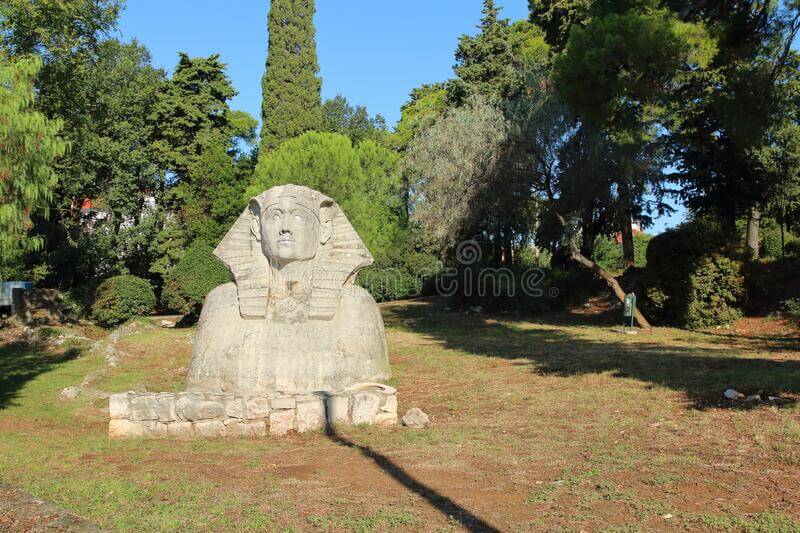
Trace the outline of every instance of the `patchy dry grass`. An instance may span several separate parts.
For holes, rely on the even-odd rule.
[[[616,334],[592,317],[567,314],[543,320],[465,315],[447,311],[438,302],[425,300],[384,305],[393,371],[402,411],[416,405],[432,415],[433,426],[426,430],[357,428],[336,434],[319,434],[255,440],[175,441],[111,441],[106,438],[106,400],[87,394],[72,402],[58,399],[59,390],[104,367],[104,357],[75,348],[53,350],[8,343],[0,348],[0,478],[108,527],[121,529],[278,530],[368,531],[401,530],[445,531],[493,527],[503,530],[655,530],[800,531],[800,339],[796,336],[741,336],[662,329],[632,337]],[[187,329],[153,330],[123,338],[116,346],[130,354],[118,367],[98,373],[91,387],[109,392],[145,387],[149,390],[180,390],[190,351]],[[763,391],[783,398],[774,404],[734,405],[721,397],[727,386],[748,394]]]

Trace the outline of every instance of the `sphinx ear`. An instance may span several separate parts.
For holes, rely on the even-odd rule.
[[[325,219],[327,220],[322,221],[320,227],[320,243],[324,245],[328,242],[332,235],[332,221],[329,219]]]
[[[260,221],[261,207],[257,200],[254,198],[250,200],[249,208],[251,215],[251,222],[250,231],[257,241],[261,242],[261,234]]]

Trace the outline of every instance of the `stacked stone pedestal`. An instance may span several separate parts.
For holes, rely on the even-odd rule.
[[[179,437],[185,438],[228,437],[257,437],[269,435],[284,435],[290,431],[305,432],[318,430],[329,424],[359,424],[389,426],[397,424],[397,406],[396,389],[382,384],[371,383],[354,386],[339,392],[319,392],[303,394],[278,392],[255,396],[222,395],[186,392],[176,393],[142,393],[130,392],[111,395],[109,409],[110,414],[109,435],[115,438],[141,437],[150,438]]]

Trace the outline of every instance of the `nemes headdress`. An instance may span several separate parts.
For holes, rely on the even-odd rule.
[[[309,318],[319,320],[331,320],[337,308],[342,288],[353,284],[355,276],[360,269],[373,263],[373,258],[338,205],[330,198],[305,186],[286,185],[274,187],[253,198],[212,254],[229,268],[237,285],[240,313],[243,318],[256,319],[266,317],[271,277],[269,264],[251,230],[254,220],[258,220],[262,211],[282,197],[289,197],[319,216],[320,221],[331,220],[332,230],[330,239],[319,245],[312,267],[312,285]]]

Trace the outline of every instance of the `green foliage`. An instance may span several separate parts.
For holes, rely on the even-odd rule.
[[[742,272],[742,262],[719,255],[710,255],[702,258],[698,261],[689,279],[690,287],[688,306],[685,321],[685,325],[690,328],[699,328],[724,324],[729,324],[741,317],[745,298],[745,282]]]
[[[454,70],[457,78],[448,84],[448,99],[458,106],[462,105],[473,95],[481,95],[488,98],[508,98],[518,95],[523,87],[522,66],[533,62],[544,64],[549,58],[548,47],[544,40],[544,35],[538,27],[525,21],[520,21],[510,26],[508,19],[498,19],[499,9],[492,0],[484,0],[483,17],[479,26],[480,32],[477,36],[462,35],[455,53],[456,63]]]
[[[573,24],[584,24],[589,17],[590,8],[593,4],[593,0],[528,0],[530,15],[530,20],[543,30],[548,44],[560,52],[565,47]]]
[[[794,298],[784,301],[783,304],[787,313],[791,318],[800,323],[800,298]]]
[[[336,200],[377,261],[385,258],[404,236],[401,225],[402,219],[398,189],[399,155],[369,140],[363,141],[356,146],[345,136],[332,133],[309,132],[284,143],[277,149],[260,158],[252,184],[247,188],[246,199],[254,196],[273,186],[292,183],[309,187],[330,196]]]
[[[800,259],[800,238],[791,241],[786,244],[785,250],[787,258],[795,258]]]
[[[761,234],[760,251],[760,257],[767,259],[780,259],[782,256],[781,231],[780,225],[773,219],[769,218],[762,218],[760,229]],[[786,248],[786,255],[790,256],[790,250],[794,247],[793,243],[798,240],[790,231],[784,229],[784,244]]]
[[[647,268],[641,281],[643,285],[641,302],[646,315],[657,324],[696,328],[729,323],[740,317],[746,291],[744,278],[742,274],[742,253],[735,236],[725,231],[709,219],[698,219],[662,233],[651,240],[647,250]]]
[[[538,313],[557,311],[584,301],[591,295],[602,289],[602,285],[586,270],[538,269],[523,268],[516,266],[498,268],[486,263],[458,267],[456,275],[441,279],[442,286],[457,288],[452,300],[453,305],[464,309],[479,306],[488,311]]]
[[[40,0],[33,2],[26,0],[4,0],[0,5],[0,33],[4,45],[15,55],[22,54],[40,53],[50,57],[65,54],[77,54],[96,44],[99,35],[107,34],[114,28],[123,2],[122,0]]]
[[[58,136],[63,124],[59,121],[47,119],[44,115],[33,109],[35,94],[33,83],[42,63],[36,56],[12,60],[0,51],[0,145],[0,264],[6,263],[23,252],[39,248],[43,245],[41,237],[31,237],[28,233],[32,226],[31,213],[40,213],[46,216],[57,180],[53,167],[56,158],[64,155],[68,145]]]
[[[93,319],[102,327],[112,327],[137,317],[147,316],[154,311],[156,299],[153,289],[148,281],[131,275],[121,275],[109,278],[101,283],[97,289],[92,310]]]
[[[411,91],[409,100],[401,106],[401,118],[395,129],[394,142],[399,150],[404,151],[415,136],[433,125],[444,113],[447,107],[446,102],[447,92],[443,83],[425,84]]]
[[[416,180],[412,189],[416,192],[414,218],[426,233],[426,237],[439,252],[448,253],[461,241],[479,232],[484,227],[491,225],[500,226],[506,220],[513,218],[516,213],[513,205],[498,205],[498,191],[502,190],[495,180],[502,179],[502,174],[496,171],[500,152],[508,137],[508,125],[500,109],[481,97],[476,97],[463,107],[453,109],[412,141],[406,155],[406,164]],[[517,206],[526,204],[517,202]]]
[[[226,73],[225,66],[216,54],[205,58],[191,58],[185,54],[181,54],[172,79],[162,86],[153,114],[153,121],[159,124],[154,143],[158,158],[164,168],[175,175],[174,184],[163,196],[162,202],[171,211],[179,215],[181,228],[186,232],[186,240],[202,239],[210,243],[218,241],[241,210],[239,202],[248,177],[252,172],[254,162],[250,154],[240,152],[240,146],[251,147],[255,139],[256,120],[243,112],[230,110],[229,101],[236,93]],[[163,272],[173,260],[162,256],[157,261],[156,269]],[[174,228],[165,228],[166,233],[174,232]],[[166,241],[163,234],[158,240]]]
[[[322,131],[341,134],[349,137],[354,144],[366,139],[372,140],[380,144],[385,142],[388,136],[385,119],[379,114],[371,118],[365,106],[351,106],[343,95],[337,95],[336,97],[325,101],[323,105],[323,118]]]
[[[166,309],[177,312],[197,315],[207,294],[214,288],[231,280],[227,268],[212,256],[212,248],[202,243],[195,243],[187,249],[167,278],[161,296],[161,305]]]
[[[321,90],[321,80],[317,75],[319,69],[317,58],[313,17],[315,10],[314,0],[271,0],[268,18],[268,30],[269,38],[266,70],[262,81],[263,97],[262,110],[261,153],[265,155],[285,141],[310,130],[320,130],[323,124],[323,117],[320,94]]]
[[[621,244],[615,241],[617,239],[601,236],[595,240],[594,254],[592,258],[596,264],[605,270],[612,272],[621,272],[624,268]],[[643,233],[634,234],[635,266],[639,268],[645,267],[647,263],[646,256],[648,245],[653,236]]]

